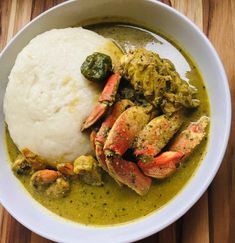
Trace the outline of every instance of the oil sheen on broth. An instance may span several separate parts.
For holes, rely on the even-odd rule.
[[[115,181],[106,174],[104,176],[104,186],[100,187],[95,187],[84,184],[79,181],[73,181],[70,194],[66,197],[61,199],[50,199],[45,196],[34,191],[29,185],[30,177],[26,176],[18,177],[28,192],[32,195],[34,199],[53,212],[65,218],[87,225],[112,225],[127,222],[147,215],[163,206],[171,200],[184,186],[194,174],[206,151],[207,137],[205,137],[203,141],[186,161],[179,167],[177,172],[172,176],[161,181],[154,180],[148,195],[142,197],[126,187],[119,187]],[[140,28],[127,25],[115,24],[103,24],[99,25],[88,26],[90,29],[106,37],[112,38],[119,43],[121,47],[127,50],[137,47],[144,47],[149,50],[156,51],[162,57],[170,59],[174,64],[181,77],[196,86],[198,90],[198,94],[201,104],[197,110],[191,113],[187,119],[191,121],[196,120],[203,115],[209,116],[209,106],[207,93],[201,76],[198,70],[188,55],[171,40],[170,41],[160,35]],[[14,161],[18,152],[6,128],[6,140],[8,151],[11,161]]]

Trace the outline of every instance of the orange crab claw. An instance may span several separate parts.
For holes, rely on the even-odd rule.
[[[114,102],[115,101],[115,97],[117,92],[121,77],[118,73],[114,73],[109,77],[105,86],[99,98],[99,102],[105,102],[109,103],[109,104]]]
[[[123,155],[132,145],[136,136],[143,128],[148,122],[150,118],[150,114],[146,114],[146,110],[142,107],[138,106],[134,106],[129,108],[120,115],[114,124],[106,140],[104,148],[107,154],[111,152],[119,155]]]
[[[99,104],[95,106],[95,107],[90,114],[86,120],[83,124],[81,128],[81,131],[83,131],[91,126],[103,116],[107,110],[108,105],[101,103],[99,103]]]
[[[194,150],[196,146],[200,144],[206,133],[205,131],[210,119],[206,117],[202,117],[196,122],[191,122],[187,128],[180,133],[172,144],[169,148],[169,151],[163,153],[155,158],[147,157],[148,162],[144,162],[140,159],[138,162],[139,166],[146,175],[156,178],[161,179],[169,176],[176,171],[176,165],[181,162]]]
[[[99,144],[96,144],[95,151],[97,160],[98,160],[100,166],[107,172],[109,172],[108,169],[106,162],[106,158],[103,148],[103,146]]]
[[[150,115],[146,114],[146,110],[142,107],[134,106],[129,108],[120,115],[114,124],[108,135],[107,139],[104,146],[104,149],[106,157],[106,162],[111,176],[116,180],[126,185],[136,191],[138,194],[143,195],[147,193],[151,184],[151,179],[145,176],[140,170],[136,164],[130,161],[126,161],[121,157],[127,150],[132,145],[136,135],[140,132],[150,119]]]
[[[164,152],[158,156],[154,158],[153,163],[153,164],[158,165],[162,165],[166,164],[170,162],[173,162],[175,164],[179,163],[179,162],[182,158],[185,155],[181,152],[171,151],[168,151]]]
[[[97,130],[95,129],[93,129],[90,135],[90,143],[93,150],[95,151],[95,147],[96,147],[95,143],[95,139],[97,135]]]
[[[104,144],[106,140],[108,133],[119,116],[128,108],[134,105],[130,100],[124,99],[119,101],[118,101],[114,106],[111,112],[107,118],[105,119],[100,128],[95,139],[96,143],[98,142],[102,144]]]
[[[111,112],[106,119],[105,119],[96,135],[95,139],[96,153],[97,158],[102,168],[108,172],[108,169],[105,161],[106,159],[103,149],[103,147],[109,132],[115,122],[120,115],[128,108],[134,105],[130,100],[124,99],[119,101],[114,105],[114,106]]]
[[[115,176],[113,176],[111,171],[108,169],[106,161],[106,156],[103,149],[103,148],[104,147],[99,144],[97,144],[96,147],[96,157],[98,161],[100,166],[107,172],[108,172],[109,175],[114,178],[114,179],[120,187],[121,185],[122,187],[122,183],[115,178]]]
[[[166,177],[172,174],[176,169],[176,164],[178,164],[180,162],[184,155],[182,152],[168,151],[167,151],[158,156],[152,160],[146,163],[141,161],[138,161],[138,166],[141,168],[145,175],[159,179],[165,178]]]
[[[202,140],[205,136],[206,132],[206,127],[208,126],[209,122],[209,118],[205,116],[203,116],[196,122],[191,122],[187,128],[179,134],[176,139],[172,144],[169,149],[169,150],[174,151],[178,151],[184,153],[186,158],[189,154],[190,154],[197,145],[199,145]]]
[[[162,115],[155,118],[150,121],[139,134],[134,145],[135,150],[134,153],[137,157],[142,155],[144,156],[148,155],[153,157],[157,155],[179,129],[183,121],[183,116],[181,112],[176,112],[171,116],[169,117],[165,115]]]
[[[81,130],[82,131],[83,131],[91,126],[96,122],[105,114],[109,107],[110,105],[111,107],[114,101],[115,101],[115,97],[117,92],[121,77],[119,74],[112,74],[108,79],[106,84],[99,98],[99,104],[95,106],[95,107],[82,125]]]
[[[126,185],[137,192],[140,195],[144,195],[148,192],[151,185],[151,178],[148,177],[143,174],[140,170],[135,163],[122,159],[120,156],[113,156],[115,157],[107,158],[108,163],[108,167],[112,174],[115,175],[115,178],[122,183]]]

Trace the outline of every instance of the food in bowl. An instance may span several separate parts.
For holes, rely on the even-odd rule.
[[[70,50],[63,51],[64,45],[68,44],[67,30],[52,30],[63,34],[63,44],[60,44],[60,36],[55,38],[53,44],[54,49],[52,71],[57,76],[61,70],[66,73],[66,67],[70,67],[70,62],[74,61],[68,73],[75,72],[72,91],[78,101],[72,103],[72,108],[66,102],[64,114],[77,113],[72,123],[76,125],[70,127],[70,119],[58,120],[58,125],[52,126],[50,119],[44,127],[46,136],[51,135],[46,131],[55,130],[58,135],[53,138],[53,146],[62,146],[52,151],[47,148],[38,150],[31,146],[36,143],[31,133],[31,143],[21,145],[14,137],[13,129],[17,112],[21,110],[18,105],[12,113],[12,123],[8,121],[8,103],[14,102],[7,89],[5,103],[6,121],[13,141],[7,135],[9,152],[13,162],[13,168],[19,178],[35,199],[54,212],[66,218],[85,224],[108,225],[126,222],[146,215],[164,205],[179,192],[195,171],[206,151],[209,110],[209,105],[204,84],[197,68],[185,53],[170,42],[159,35],[143,29],[126,25],[108,24],[88,27],[103,36],[88,31],[91,36],[96,36],[92,50],[87,48],[90,44],[90,39],[82,39],[87,30],[79,28],[70,29],[70,31],[79,31],[83,34],[78,37],[82,46],[76,45],[76,38],[72,37],[75,44]],[[64,85],[55,90],[60,79],[56,78],[54,82],[51,76],[43,80],[44,95],[50,93],[47,85],[54,85],[51,90],[56,99],[55,105],[64,99]],[[81,84],[87,84],[81,88],[88,92],[87,101],[80,99],[79,86],[75,91],[73,87]],[[79,135],[85,139],[80,145],[74,145],[70,152],[70,139]],[[51,62],[46,56],[40,71],[43,73]],[[66,136],[67,129],[72,133],[63,145],[58,138]],[[89,100],[87,107],[84,112],[78,105],[83,105]],[[32,98],[32,102],[40,110],[40,103]],[[39,139],[37,146],[41,148],[44,139]],[[13,140],[21,152],[16,159],[17,152]],[[42,102],[44,98],[36,93],[38,100]],[[105,87],[100,97],[100,84]],[[63,65],[56,67],[62,58],[64,60]],[[75,52],[76,48],[84,47],[82,51]],[[87,151],[82,151],[83,145],[88,147]],[[54,110],[56,116],[62,109]],[[34,108],[26,115],[34,114]],[[88,135],[91,135],[91,146],[88,140]],[[25,140],[23,131],[20,141]],[[47,102],[45,109],[49,108],[51,104]],[[90,89],[94,89],[94,93],[89,95]],[[22,107],[30,106],[26,101]],[[63,129],[63,121],[68,125]],[[51,50],[49,45],[45,50]],[[19,99],[25,99],[23,94]],[[16,65],[21,55],[16,60]],[[37,86],[38,80],[34,80]]]
[[[22,150],[26,148],[48,161],[54,163],[72,161],[81,154],[91,153],[91,150],[87,136],[79,132],[78,128],[91,108],[95,103],[99,93],[99,88],[84,78],[80,72],[80,67],[84,59],[90,54],[96,51],[106,52],[115,60],[115,55],[121,54],[118,48],[109,40],[91,31],[80,28],[68,28],[66,29],[57,29],[46,32],[33,39],[20,53],[10,74],[4,101],[5,119],[12,138],[19,149]],[[109,48],[110,50],[103,50]]]

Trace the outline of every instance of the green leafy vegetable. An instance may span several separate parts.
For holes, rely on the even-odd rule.
[[[112,62],[111,58],[107,55],[102,53],[96,52],[91,55],[88,56],[84,62],[81,67],[81,73],[89,80],[93,81],[100,82],[104,81],[111,72],[112,70]]]
[[[136,93],[140,93],[153,105],[158,108],[159,107],[165,113],[173,113],[183,107],[190,108],[194,108],[198,106],[200,101],[194,97],[197,92],[197,89],[181,78],[175,69],[174,65],[168,59],[164,59],[160,58],[158,54],[147,50],[143,48],[140,48],[133,51],[131,51],[122,57],[119,66],[119,72],[123,74],[126,79],[129,80]]]

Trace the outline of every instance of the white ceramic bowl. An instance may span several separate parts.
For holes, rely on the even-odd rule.
[[[230,131],[231,113],[231,106],[229,89],[225,73],[220,60],[215,50],[208,40],[196,26],[184,16],[173,9],[156,1],[146,0],[77,0],[64,3],[42,14],[18,33],[1,54],[0,59],[0,128],[2,139],[0,145],[0,200],[4,207],[20,222],[31,230],[49,239],[60,242],[128,242],[140,239],[159,231],[179,218],[196,202],[206,189],[214,177],[221,163],[226,147]],[[53,28],[68,27],[92,18],[102,18],[105,17],[118,17],[122,19],[128,18],[134,23],[156,28],[176,40],[193,58],[198,65],[205,81],[209,96],[211,107],[211,118],[210,139],[207,154],[196,174],[182,191],[167,205],[154,213],[144,218],[124,225],[109,227],[89,227],[64,220],[53,214],[33,200],[30,195],[26,193],[11,171],[5,149],[3,137],[4,131],[4,118],[2,108],[3,97],[9,74],[18,53],[31,39],[40,33]]]

